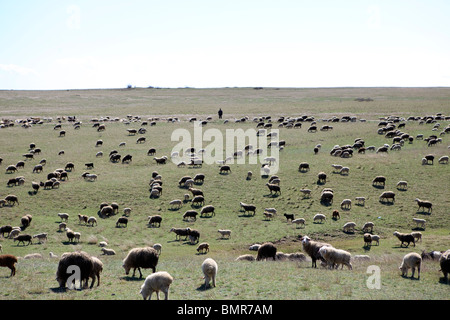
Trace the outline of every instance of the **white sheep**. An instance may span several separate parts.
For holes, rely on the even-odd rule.
[[[173,281],[173,277],[167,272],[163,271],[159,271],[151,274],[146,278],[144,283],[141,287],[140,293],[144,300],[151,300],[152,295],[155,291],[156,293],[157,300],[159,300],[159,292],[162,291],[165,296],[165,300],[168,300],[169,294],[169,288]]]
[[[343,201],[342,199],[341,205],[341,209],[347,208],[345,209],[351,209],[351,205],[352,203],[351,199],[344,199]]]
[[[20,234],[21,230],[19,229],[12,229],[8,237],[10,239],[12,239],[16,237]]]
[[[74,239],[78,242],[80,242],[81,234],[80,232],[74,232]]]
[[[208,259],[205,259],[201,266],[202,272],[203,272],[205,281],[204,286],[205,290],[209,285],[210,281],[212,281],[212,286],[215,287],[216,285],[216,278],[218,270],[218,266],[216,262],[216,261],[211,258],[206,258]]]
[[[353,232],[355,231],[356,223],[354,222],[348,222],[344,224],[343,229],[344,232]]]
[[[37,238],[40,244],[41,243],[43,242],[41,241],[47,241],[47,238],[48,234],[46,233],[42,233],[34,235],[33,234],[33,238]]]
[[[326,220],[326,216],[322,214],[317,214],[313,217],[313,221],[315,222],[320,221],[320,223],[323,223],[324,220]]]
[[[304,197],[310,197],[311,193],[311,190],[309,189],[302,189],[304,188],[300,189],[300,192],[302,192]]]
[[[265,212],[272,213],[274,215],[278,214],[277,213],[277,210],[274,208],[265,208],[264,210]]]
[[[422,260],[421,256],[417,253],[413,252],[405,255],[401,264],[399,268],[402,272],[402,276],[407,276],[408,269],[412,269],[412,273],[411,278],[415,277],[414,276],[415,270],[416,267],[418,270],[418,279],[420,279],[420,272]]]
[[[110,249],[103,247],[102,246],[101,251],[102,251],[104,255],[116,255],[116,252],[112,249]]]
[[[422,239],[422,233],[417,231],[415,232],[411,232],[411,235],[414,237],[415,241],[421,241]]]
[[[449,156],[443,156],[439,158],[438,163],[441,164],[448,164],[449,162]]]
[[[229,238],[231,238],[231,230],[221,229],[218,230],[218,231],[221,235],[222,238],[226,237],[225,236]]]
[[[408,185],[407,181],[399,181],[397,184],[397,189],[406,190],[408,186]]]
[[[343,174],[348,175],[349,173],[349,167],[342,167],[340,171],[338,172],[342,175],[345,175]]]
[[[372,222],[366,222],[363,226],[362,230],[365,232],[369,232],[369,228],[371,233],[373,231],[374,223]]]
[[[354,255],[356,256],[352,256],[352,260],[357,261],[368,261],[370,260],[370,256],[366,255]]]
[[[416,224],[416,227],[420,228],[425,229],[426,220],[425,219],[413,218],[413,220]]]
[[[338,171],[340,172],[343,167],[342,165],[334,164],[330,165],[333,167],[335,172]]]
[[[181,208],[182,204],[182,201],[178,199],[176,199],[169,202],[171,203],[169,203],[172,207],[173,208],[174,206],[178,206],[176,207]]]
[[[131,210],[132,212],[131,208],[127,207],[128,208],[124,208],[123,211],[123,216],[130,216],[131,214]]]
[[[293,220],[290,222],[297,225],[296,227],[297,229],[299,225],[302,225],[303,227],[305,226],[305,222],[306,222],[304,218],[298,218]]]
[[[342,269],[345,264],[347,266],[349,270],[352,270],[352,266],[350,262],[351,258],[351,254],[350,253],[346,251],[341,249],[337,249],[333,247],[325,246],[324,246],[319,249],[319,254],[323,257],[327,264],[330,269],[334,268],[338,268],[339,265],[342,265]]]
[[[66,220],[64,221],[68,221],[69,215],[68,213],[58,213],[58,215],[61,219],[61,221]]]
[[[87,221],[87,225],[95,226],[94,225],[94,224],[97,225],[97,219],[95,217],[91,216],[92,217],[89,217]]]
[[[255,256],[254,256],[250,254],[243,254],[245,255],[241,255],[236,258],[235,261],[254,261],[256,260]]]
[[[99,243],[99,246],[102,247],[106,247],[108,245],[106,241],[103,241]]]
[[[358,203],[356,204],[364,206],[365,204],[365,202],[366,198],[364,197],[356,197],[355,199]]]
[[[157,252],[158,256],[159,255],[161,254],[162,246],[160,243],[157,243],[153,245],[153,247]]]

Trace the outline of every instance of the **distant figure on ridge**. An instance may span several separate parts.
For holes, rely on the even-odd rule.
[[[223,112],[221,108],[220,108],[218,112],[219,118],[220,119],[222,119]]]

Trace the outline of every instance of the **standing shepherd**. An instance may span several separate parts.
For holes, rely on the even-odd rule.
[[[223,112],[221,108],[220,108],[218,112],[219,118],[220,119],[222,119]]]

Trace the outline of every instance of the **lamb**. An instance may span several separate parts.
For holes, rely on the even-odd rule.
[[[88,220],[89,217],[85,215],[78,214],[79,222],[79,224],[83,223],[86,224]]]
[[[181,208],[182,204],[182,200],[176,199],[171,201],[170,201],[169,205],[171,205],[173,209],[174,206],[178,208],[178,209]]]
[[[340,215],[338,210],[333,210],[332,215],[332,219],[335,220],[340,219]]]
[[[159,293],[161,290],[164,294],[166,300],[168,300],[169,294],[169,288],[173,281],[173,277],[167,272],[163,271],[159,271],[150,275],[146,277],[144,284],[142,285],[139,293],[141,294],[144,300],[151,300],[152,295],[155,291],[156,293],[157,300],[159,300]]]
[[[272,220],[274,215],[272,213],[264,211],[263,214],[265,216],[265,220]]]
[[[417,267],[418,271],[418,278],[416,279],[420,279],[420,271],[422,262],[422,258],[421,257],[418,253],[413,252],[405,255],[401,264],[399,268],[402,272],[402,277],[407,277],[407,273],[409,269],[412,269],[412,273],[411,278],[412,280],[414,277],[415,270]]]
[[[307,197],[309,198],[311,194],[311,190],[309,189],[305,189],[301,188],[303,189],[298,190],[303,193],[303,197]]]
[[[95,279],[97,279],[97,286],[101,285],[100,284],[100,274],[103,270],[103,264],[99,258],[92,256],[91,257],[93,263],[93,267],[91,272],[90,277],[92,280],[90,288],[92,288],[95,282]]]
[[[151,268],[154,274],[156,271],[156,267],[158,263],[159,256],[157,252],[154,248],[150,247],[144,247],[142,248],[137,248],[131,249],[128,253],[126,257],[123,261],[123,267],[125,270],[126,275],[128,275],[131,269],[134,269],[132,277],[134,277],[137,268],[140,274],[140,278],[142,278],[141,268]]]
[[[200,212],[200,216],[207,215],[207,217],[210,213],[212,215],[210,216],[215,216],[215,207],[213,205],[209,205],[202,207],[202,208]]]
[[[416,242],[418,242],[422,240],[422,233],[417,231],[413,232],[411,232],[411,234],[414,238]]]
[[[276,260],[276,256],[277,248],[272,243],[268,242],[263,244],[259,247],[256,260],[258,261],[263,260],[267,260],[265,259],[271,258],[275,261]]]
[[[379,201],[383,203],[386,201],[389,201],[389,198],[393,204],[395,201],[395,193],[391,191],[386,191],[382,193],[379,198]]]
[[[212,258],[209,258],[205,259],[201,266],[202,272],[203,272],[205,281],[204,286],[205,290],[209,285],[211,281],[214,288],[216,285],[216,278],[218,270],[218,266],[215,260],[211,259]]]
[[[199,241],[200,236],[200,232],[197,230],[189,228],[185,228],[187,229],[187,233],[189,237],[191,244],[198,243]]]
[[[14,276],[16,272],[15,264],[19,261],[18,260],[16,256],[8,254],[4,254],[0,255],[0,267],[6,267],[10,269],[11,271],[10,277]]]
[[[290,222],[297,225],[296,227],[297,229],[299,225],[302,225],[303,227],[305,226],[305,222],[306,222],[304,218],[298,218],[293,220]]]
[[[351,205],[352,203],[351,199],[346,199],[342,200],[340,207],[341,205],[341,209],[351,209]]]
[[[448,283],[448,275],[450,272],[450,250],[446,250],[441,256],[439,260],[440,268],[442,269],[439,271],[442,271],[444,276],[445,282]]]
[[[104,255],[116,255],[116,252],[112,249],[110,249],[103,247],[102,246],[101,251],[102,251]]]
[[[61,219],[61,221],[66,220],[64,221],[68,221],[69,215],[68,213],[58,213],[58,215]]]
[[[408,185],[407,181],[399,181],[397,184],[397,189],[400,190],[407,190]]]
[[[81,234],[80,232],[74,232],[74,239],[77,241],[75,242],[80,242]]]
[[[94,264],[92,259],[90,255],[83,251],[77,252],[64,253],[59,261],[57,270],[56,275],[56,279],[61,289],[67,286],[70,287],[69,283],[67,283],[69,278],[72,273],[73,269],[68,268],[72,266],[77,266],[79,269],[79,273],[80,287],[83,282],[87,284],[90,277],[94,270]],[[91,287],[91,289],[93,285],[93,280]]]
[[[414,248],[415,246],[415,241],[414,237],[410,234],[398,233],[400,232],[396,231],[392,234],[395,236],[401,241],[401,245],[399,246],[403,247],[403,243],[407,243],[407,247],[406,245],[407,248],[411,242],[414,244]]]
[[[438,163],[441,164],[448,164],[449,162],[449,156],[443,156],[439,158]]]
[[[415,200],[417,203],[420,211],[421,208],[428,209],[427,211],[430,213],[432,212],[432,203],[429,201],[424,201],[417,198]]]
[[[313,217],[313,221],[316,222],[320,221],[320,223],[323,223],[324,220],[326,220],[326,216],[322,214],[317,214]]]
[[[197,250],[198,253],[205,253],[209,252],[209,244],[205,242],[200,244],[199,244],[196,250]]]
[[[231,230],[225,229],[220,229],[217,231],[221,234],[221,238],[226,238],[224,237],[231,238]]]
[[[41,243],[43,242],[41,241],[47,241],[47,238],[48,234],[46,233],[38,233],[40,234],[33,235],[32,239],[33,238],[37,238],[40,244]]]
[[[343,227],[343,231],[348,233],[349,232],[355,232],[356,223],[354,222],[348,222],[346,223],[345,223]]]
[[[235,261],[255,261],[255,257],[253,255],[249,254],[243,254],[245,255],[241,255],[236,258]]]
[[[351,258],[351,254],[350,253],[346,251],[341,249],[337,249],[329,246],[324,246],[319,249],[318,254],[323,257],[327,264],[330,269],[334,268],[338,268],[339,265],[346,266],[347,266],[349,270],[352,270],[352,266],[350,262]]]
[[[116,223],[116,227],[118,227],[122,226],[127,227],[128,222],[128,218],[126,217],[119,217]]]
[[[372,235],[369,233],[365,233],[364,236],[364,240],[365,244],[369,244],[371,245],[374,240],[378,246],[379,245],[380,237],[379,235]]]
[[[156,223],[157,224],[159,228],[162,220],[162,217],[159,215],[153,215],[155,216],[150,216],[148,217],[149,221],[148,219],[148,224],[153,227],[156,227]]]
[[[307,236],[304,236],[300,238],[302,242],[302,250],[310,256],[312,260],[312,266],[313,268],[317,268],[317,266],[316,262],[319,258],[319,260],[323,260],[323,258],[319,253],[320,248],[324,246],[331,246],[330,244],[321,242],[313,241]]]
[[[413,223],[414,221],[416,223],[416,227],[419,228],[425,229],[426,220],[425,219],[413,218]]]
[[[374,223],[372,222],[366,222],[363,226],[362,230],[365,232],[369,232],[369,228],[371,233],[372,232],[373,232]]]
[[[88,218],[87,221],[87,225],[89,225],[93,227],[95,223],[96,226],[97,224],[97,219],[94,217],[92,216]]]
[[[256,206],[252,204],[248,204],[241,202],[240,201],[240,206],[244,209],[244,213],[249,212],[247,211],[252,212],[254,216],[256,212]]]

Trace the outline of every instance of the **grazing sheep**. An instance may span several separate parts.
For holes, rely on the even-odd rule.
[[[114,213],[114,210],[112,206],[108,205],[104,206],[100,209],[100,215],[104,217],[108,217]]]
[[[251,180],[253,175],[252,171],[248,171],[247,174],[246,180]]]
[[[9,239],[13,239],[19,235],[21,231],[21,229],[19,228],[13,228],[10,232],[8,237]]]
[[[156,198],[160,197],[161,193],[158,189],[154,188],[152,188],[150,194],[150,198]]]
[[[171,205],[173,209],[174,206],[178,208],[178,209],[181,208],[182,204],[182,200],[176,199],[171,201],[170,201],[169,205]]]
[[[200,206],[205,204],[205,200],[204,196],[198,195],[199,196],[194,196],[194,197],[191,202],[192,206]]]
[[[68,269],[71,266],[76,266],[79,268],[79,272],[80,288],[84,282],[86,286],[90,277],[94,270],[94,264],[92,259],[90,255],[83,251],[79,252],[64,253],[59,261],[56,275],[56,279],[59,284],[60,288],[65,288],[68,284],[67,282],[71,274],[73,273],[72,270]],[[93,280],[91,287],[91,289],[93,285]]]
[[[19,205],[18,197],[15,195],[8,195],[3,199],[10,205],[14,205],[16,203]]]
[[[225,229],[220,229],[217,231],[221,234],[221,238],[226,238],[224,237],[231,238],[231,230]]]
[[[206,259],[205,259],[201,266],[205,281],[204,285],[204,289],[206,289],[209,285],[211,281],[214,288],[216,285],[216,278],[218,270],[218,266],[215,260],[211,259],[212,258],[208,258]]]
[[[69,215],[68,213],[58,213],[58,217],[62,218],[61,219],[61,221],[68,221]]]
[[[444,278],[446,283],[448,283],[448,275],[450,272],[450,250],[446,250],[441,256],[439,260],[440,268],[441,268],[440,271],[443,272]]]
[[[343,231],[348,233],[351,232],[355,232],[356,223],[354,222],[348,222],[346,223],[345,223],[343,227]]]
[[[275,261],[276,260],[276,256],[277,248],[272,243],[268,242],[263,244],[259,247],[256,260],[258,261],[263,260],[267,260],[265,259],[271,258]]]
[[[339,265],[346,266],[347,266],[349,270],[352,270],[352,266],[350,262],[351,258],[351,254],[350,253],[346,251],[341,249],[337,249],[329,246],[324,246],[319,249],[318,254],[323,257],[326,263],[330,269],[336,268],[337,269]]]
[[[16,272],[15,264],[19,261],[18,260],[16,256],[8,254],[4,254],[0,255],[0,267],[6,267],[10,269],[11,271],[10,277],[14,276]]]
[[[103,270],[103,264],[99,258],[92,256],[91,257],[93,264],[93,268],[91,272],[90,277],[92,280],[90,288],[92,288],[95,282],[95,279],[97,279],[97,286],[101,285],[100,284],[100,274]]]
[[[102,246],[101,251],[102,251],[104,255],[116,255],[116,252],[112,249],[110,249],[103,247]]]
[[[303,193],[303,197],[308,197],[308,199],[311,195],[311,190],[309,189],[300,189],[299,191]]]
[[[92,216],[88,218],[87,221],[87,225],[89,225],[93,227],[95,223],[96,226],[97,224],[97,219],[94,217]]]
[[[374,178],[372,182],[372,185],[380,185],[385,186],[386,178],[383,176],[378,176]]]
[[[335,173],[336,172],[341,172],[341,171],[343,167],[342,165],[334,164],[330,165],[333,167]]]
[[[79,222],[79,224],[83,223],[86,224],[88,220],[89,217],[85,215],[78,214]]]
[[[159,300],[159,291],[163,291],[165,298],[163,299],[168,300],[169,296],[169,288],[173,281],[173,277],[167,272],[163,271],[159,271],[150,275],[146,277],[144,284],[142,285],[139,293],[141,294],[144,300],[151,300],[152,295],[155,291],[156,293],[157,300]]]
[[[198,253],[204,253],[202,254],[209,252],[209,244],[205,242],[200,244],[199,244],[196,250],[197,250]]]
[[[274,215],[273,214],[273,213],[268,212],[264,211],[263,214],[265,216],[265,220],[272,220]]]
[[[304,236],[300,238],[302,242],[302,250],[310,256],[312,260],[312,266],[313,268],[317,268],[316,260],[323,260],[323,258],[319,253],[320,248],[324,246],[331,246],[330,244],[311,240],[308,236]]]
[[[429,163],[431,160],[431,165],[433,165],[435,156],[431,154],[429,154],[423,157],[426,159],[426,164],[430,164]]]
[[[140,274],[140,278],[142,278],[141,268],[151,268],[154,274],[156,271],[156,267],[158,263],[159,256],[157,252],[154,248],[150,247],[145,247],[143,248],[137,248],[131,249],[128,253],[126,257],[123,261],[123,267],[125,270],[126,275],[128,275],[131,269],[134,269],[132,277],[134,277],[137,268]]]
[[[395,201],[395,193],[391,191],[386,191],[382,193],[379,198],[379,201],[383,203],[386,201],[389,202],[390,199],[393,204]]]
[[[366,246],[371,245],[372,241],[371,236],[371,234],[367,233],[365,233],[363,237],[364,241],[364,246]]]
[[[232,171],[231,172],[231,167],[227,165],[223,165],[222,167],[221,165],[219,172],[220,174],[227,173],[231,173]]]
[[[67,227],[67,223],[63,222],[59,223],[59,230],[60,232],[65,231]]]
[[[341,209],[351,209],[351,205],[352,203],[351,199],[344,199],[341,203]]]
[[[21,218],[21,220],[22,230],[26,229],[30,224],[32,220],[32,216],[29,214],[26,215]]]
[[[357,205],[359,205],[364,206],[365,204],[365,202],[366,198],[364,197],[356,197],[355,200],[357,201]]]
[[[407,248],[411,242],[414,244],[414,248],[415,246],[415,241],[414,237],[410,234],[398,233],[400,232],[396,231],[392,234],[395,236],[401,241],[401,245],[399,246],[403,247],[403,243],[407,243],[407,247],[406,245]]]
[[[296,224],[297,225],[296,228],[300,227],[298,226],[300,225],[304,227],[305,227],[305,224],[306,222],[304,218],[298,218],[291,221],[292,224]]]
[[[198,214],[198,212],[194,210],[190,210],[186,211],[183,215],[183,220],[187,220],[192,219],[190,220],[196,221],[196,217]]]
[[[128,218],[126,217],[119,217],[116,223],[116,227],[127,227],[128,222]]]
[[[197,230],[189,228],[185,228],[187,229],[187,233],[189,237],[190,242],[191,244],[198,243],[199,241],[200,236],[200,232]]]
[[[256,212],[256,206],[252,204],[248,204],[241,202],[240,201],[240,206],[244,209],[244,213],[250,212],[254,212],[253,213],[254,216]]]
[[[362,229],[364,232],[373,232],[374,223],[372,222],[367,222],[363,225]],[[370,228],[370,231],[369,230]]]
[[[407,277],[407,273],[409,269],[412,269],[412,272],[411,279],[414,278],[415,269],[417,268],[418,270],[418,278],[416,279],[420,279],[420,271],[422,262],[422,258],[421,257],[418,253],[413,252],[405,255],[399,268],[402,272],[402,277]]]
[[[415,200],[417,203],[420,211],[421,208],[428,209],[427,211],[430,213],[432,212],[432,203],[429,201],[424,201],[417,198]]]
[[[303,162],[301,163],[300,164],[298,170],[299,172],[303,172],[308,171],[310,170],[310,166],[309,163]]]
[[[203,215],[209,216],[211,213],[211,216],[215,216],[215,207],[212,205],[208,205],[203,207],[202,208],[200,212],[200,213],[201,218]]]
[[[188,235],[189,230],[188,229],[190,228],[172,228],[168,231],[170,232],[174,232],[176,235],[176,240],[181,240],[181,237],[184,236],[186,241],[186,239],[189,234]]]
[[[334,196],[333,192],[327,191],[323,191],[321,194],[320,202],[323,203],[331,203],[332,205]]]
[[[426,220],[425,219],[413,218],[413,223],[414,221],[416,223],[416,227],[419,228],[425,229]]]
[[[441,164],[448,164],[449,162],[449,156],[443,156],[439,158],[438,163]]]
[[[349,173],[349,168],[347,167],[342,167],[340,171],[339,170],[339,174],[344,175],[348,175]]]
[[[290,214],[286,213],[283,215],[286,217],[287,221],[291,220],[291,223],[294,219],[294,214]]]
[[[318,183],[322,184],[326,183],[327,176],[326,173],[322,172],[319,172],[318,175]]]
[[[332,215],[332,219],[335,220],[340,219],[340,215],[338,210],[333,210]]]
[[[326,216],[322,214],[316,214],[313,218],[313,220],[315,223],[319,221],[321,222],[319,223],[323,223],[326,219]]]
[[[159,215],[153,215],[155,216],[150,216],[148,217],[149,221],[148,219],[148,224],[153,227],[156,227],[156,223],[157,224],[159,228],[162,220],[162,217]]]
[[[74,231],[68,228],[66,228],[66,235],[70,244],[72,242],[74,241],[75,235]]]
[[[397,189],[402,190],[407,190],[408,186],[408,185],[407,181],[399,181],[397,184]]]

